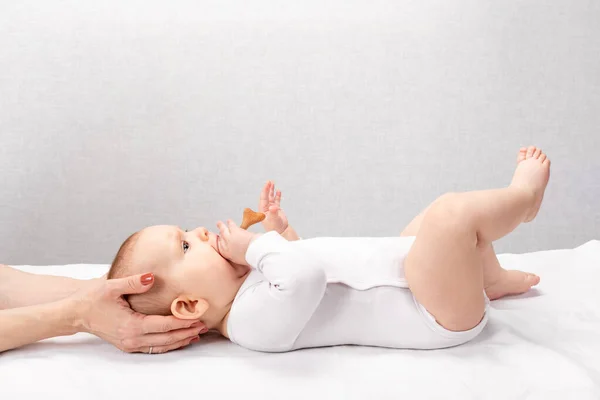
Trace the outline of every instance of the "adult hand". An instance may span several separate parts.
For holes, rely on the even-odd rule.
[[[198,340],[198,335],[207,331],[203,323],[196,320],[181,320],[171,316],[154,316],[141,314],[133,311],[122,296],[126,294],[137,294],[146,292],[151,288],[154,282],[154,276],[150,274],[140,275],[108,280],[102,279],[93,280],[89,286],[77,292],[70,297],[76,303],[75,307],[78,319],[78,330],[93,334],[107,341],[123,351],[130,353],[137,352],[149,353],[152,347],[151,353],[163,353],[186,346]]]
[[[251,242],[260,235],[240,228],[232,220],[228,219],[226,224],[220,221],[216,222],[220,232],[217,241],[221,255],[227,259],[237,264],[248,266],[245,257],[247,250]]]

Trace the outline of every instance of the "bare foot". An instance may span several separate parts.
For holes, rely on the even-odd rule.
[[[516,169],[510,186],[525,189],[533,193],[535,200],[531,208],[524,221],[529,222],[534,219],[538,212],[541,205],[545,190],[549,180],[550,168],[550,160],[540,149],[534,146],[526,148],[521,148],[518,155],[518,164]]]
[[[498,280],[488,285],[485,289],[486,294],[491,301],[509,295],[515,295],[525,293],[533,286],[537,285],[540,281],[540,277],[534,274],[516,270],[502,270],[502,273],[499,275]]]

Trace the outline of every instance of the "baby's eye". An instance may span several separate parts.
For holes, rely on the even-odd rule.
[[[182,248],[184,253],[186,253],[188,251],[189,247],[190,247],[188,242],[187,241],[183,241],[182,244]]]

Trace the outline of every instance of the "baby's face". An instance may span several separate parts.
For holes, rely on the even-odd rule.
[[[154,270],[164,280],[166,285],[171,286],[179,296],[190,299],[192,303],[200,299],[206,300],[210,307],[222,308],[232,301],[239,287],[239,282],[249,271],[248,267],[234,264],[222,257],[218,250],[216,234],[202,227],[186,232],[175,226],[162,225],[145,228],[141,233],[135,248],[135,265],[142,265],[155,266]]]

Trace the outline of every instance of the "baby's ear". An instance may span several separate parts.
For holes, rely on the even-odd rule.
[[[180,319],[198,319],[205,313],[209,306],[207,300],[200,298],[194,298],[190,296],[186,295],[179,295],[171,304],[171,311],[174,316]]]

